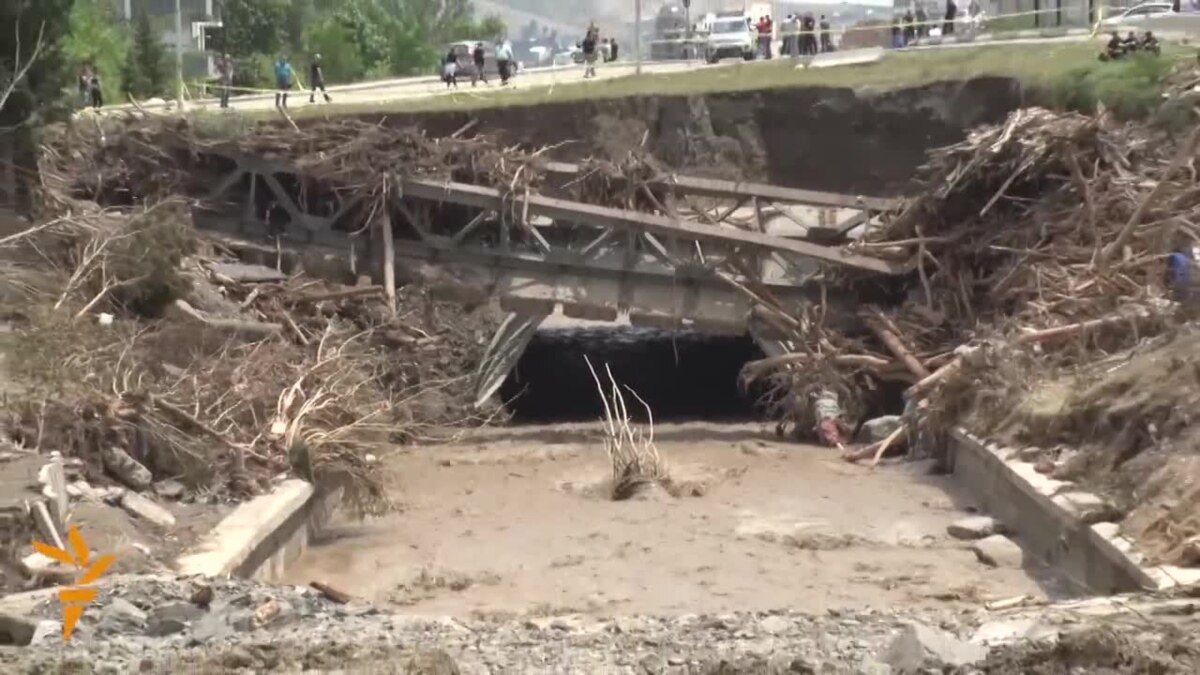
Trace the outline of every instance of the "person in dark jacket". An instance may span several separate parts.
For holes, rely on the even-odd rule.
[[[457,57],[452,47],[443,59],[443,77],[448,89],[452,86],[457,88],[457,66],[458,68]]]
[[[831,26],[824,14],[820,16],[819,25],[820,52],[833,52],[833,46],[831,36]]]
[[[320,89],[326,103],[331,102],[331,98],[327,92],[325,86],[323,69],[321,63],[321,55],[318,53],[314,53],[309,69],[311,90],[310,97],[310,103],[314,103],[317,90]]]
[[[918,6],[915,13],[915,19],[917,23],[916,30],[917,36],[920,38],[925,38],[929,37],[929,32],[928,17],[923,7],[919,5]]]
[[[954,29],[957,13],[957,6],[954,0],[947,0],[944,22],[943,29],[943,36],[954,34]]]
[[[488,84],[485,69],[485,51],[481,42],[477,42],[474,47],[472,52],[472,56],[475,72],[471,82],[474,87],[476,78],[480,80],[485,84]]]

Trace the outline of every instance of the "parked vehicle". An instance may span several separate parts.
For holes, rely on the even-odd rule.
[[[705,60],[709,63],[714,63],[723,58],[740,57],[747,61],[755,59],[757,34],[752,26],[752,22],[746,14],[739,12],[735,14],[718,14],[711,22],[705,48]]]
[[[1121,13],[1104,19],[1101,23],[1104,28],[1117,28],[1121,26],[1136,26],[1150,19],[1158,19],[1167,17],[1175,13],[1171,3],[1153,2],[1147,2],[1128,9]]]

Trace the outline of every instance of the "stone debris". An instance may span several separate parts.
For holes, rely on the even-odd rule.
[[[1067,492],[1055,496],[1052,501],[1066,510],[1086,525],[1116,520],[1120,519],[1120,511],[1112,504],[1095,494],[1086,492]]]
[[[960,640],[944,631],[916,622],[912,622],[904,626],[899,634],[879,657],[880,661],[898,673],[914,673],[923,672],[927,668],[939,669],[946,666],[957,667],[971,664],[982,660],[988,655],[988,647]]]
[[[12,645],[21,646],[28,645],[35,633],[37,626],[37,622],[29,617],[7,612],[0,612],[0,645]]]
[[[970,548],[979,561],[992,567],[1021,568],[1024,562],[1024,554],[1020,546],[1007,537],[997,534],[975,541]]]
[[[178,500],[182,498],[186,490],[185,486],[179,481],[172,479],[165,479],[153,483],[153,490],[156,495],[161,498],[171,500]]]
[[[122,496],[120,506],[139,519],[145,520],[163,528],[175,527],[176,519],[170,512],[150,499],[132,491],[128,491]]]
[[[102,457],[105,469],[129,488],[136,490],[145,490],[151,486],[153,479],[151,472],[143,465],[127,453],[124,449],[114,446],[107,446],[102,451]]]
[[[962,540],[973,540],[982,539],[997,534],[1002,534],[1006,531],[1002,523],[989,516],[970,516],[956,521],[947,527],[947,533],[952,537]]]
[[[863,443],[876,443],[884,440],[904,424],[902,417],[898,415],[887,415],[869,420],[863,423],[856,440]]]

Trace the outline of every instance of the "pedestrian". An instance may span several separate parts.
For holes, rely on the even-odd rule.
[[[766,16],[760,16],[755,26],[756,36],[756,54],[758,58],[766,58],[766,49],[768,30]]]
[[[476,78],[483,81],[484,85],[488,83],[486,78],[485,65],[485,52],[482,42],[477,42],[474,47],[472,54],[475,71],[474,77],[472,79],[472,86],[474,86]]]
[[[914,42],[915,38],[914,23],[914,17],[911,10],[906,10],[902,20],[903,20],[903,28],[902,32],[903,36],[903,42],[905,47]]]
[[[275,103],[277,108],[287,108],[288,91],[292,88],[295,78],[295,73],[286,55],[281,55],[275,64],[274,68],[277,90],[275,96]]]
[[[820,52],[833,52],[833,47],[831,37],[831,29],[830,24],[824,15],[821,14],[819,23],[820,37]]]
[[[943,28],[943,36],[953,35],[957,13],[957,6],[954,0],[947,0]]]
[[[811,12],[806,12],[802,20],[802,53],[811,56],[817,54],[816,27],[816,23]]]
[[[771,60],[773,52],[772,46],[774,31],[774,25],[773,18],[769,15],[765,17],[765,40],[764,57]]]
[[[311,91],[310,96],[310,103],[315,103],[316,90],[320,89],[326,103],[331,103],[331,98],[327,92],[325,86],[323,68],[321,64],[321,53],[315,53],[312,58],[309,71]]]
[[[457,57],[453,47],[451,47],[444,59],[443,66],[443,78],[448,89],[452,86],[457,89]]]
[[[615,38],[611,38],[610,43],[611,61],[616,61],[618,57],[618,46],[617,42]]]
[[[903,45],[902,30],[902,21],[899,14],[894,14],[892,23],[890,28],[891,36],[891,44],[892,48],[899,48]]]
[[[922,5],[918,5],[916,10],[915,17],[917,24],[916,28],[917,36],[921,38],[927,38],[929,34],[928,17]]]
[[[79,72],[77,84],[81,105],[85,107],[90,106],[91,98],[90,92],[91,88],[91,79],[92,65],[89,63],[84,63],[81,67]]]
[[[220,109],[228,108],[232,85],[234,64],[229,55],[225,52],[216,64],[217,68],[219,85]]]
[[[89,83],[90,103],[94,109],[99,110],[103,105],[103,100],[101,82],[97,71],[93,68],[90,72]]]
[[[513,55],[510,43],[506,40],[502,40],[496,48],[496,58],[499,74],[501,81],[501,85],[507,85],[511,75]]]
[[[597,42],[599,38],[598,31],[594,24],[590,24],[581,46],[583,52],[585,64],[585,68],[584,79],[595,77],[595,67]]]

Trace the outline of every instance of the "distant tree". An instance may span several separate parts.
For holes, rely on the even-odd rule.
[[[289,19],[293,11],[289,0],[220,0],[221,15],[224,27],[226,52],[237,57],[259,54],[276,55],[289,45]]]
[[[115,101],[123,90],[122,75],[129,48],[129,38],[123,23],[119,21],[116,0],[75,0],[69,16],[69,32],[63,42],[63,52],[67,60],[67,79],[73,79],[82,63],[92,63],[100,76],[105,100]]]
[[[62,40],[68,29],[71,0],[1,0],[0,5],[0,167],[0,198],[25,211],[31,204],[29,186],[37,180],[37,130],[44,122],[52,120],[67,112],[62,104],[62,93],[67,83],[67,70],[61,48]]]
[[[334,17],[327,17],[309,27],[305,40],[309,51],[321,54],[323,67],[327,80],[331,83],[350,82],[363,78],[368,68],[355,41],[354,34],[350,29]]]
[[[136,98],[146,98],[166,94],[167,86],[166,49],[160,36],[154,29],[146,12],[138,11],[133,18],[133,34],[121,75],[123,92]]]

